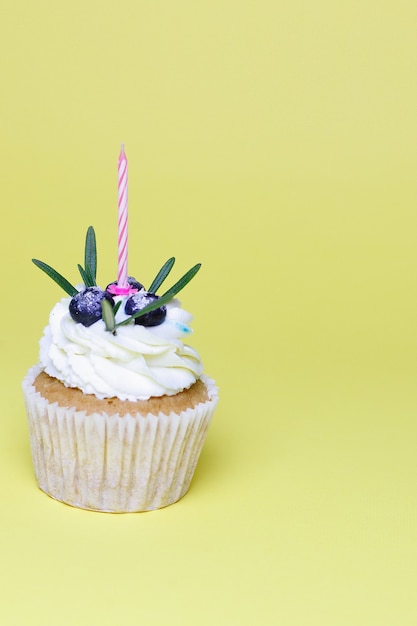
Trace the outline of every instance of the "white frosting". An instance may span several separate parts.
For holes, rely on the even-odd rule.
[[[85,327],[71,318],[68,309],[70,298],[64,298],[54,306],[50,314],[49,322],[40,341],[40,362],[47,374],[62,381],[66,386],[78,388],[87,394],[95,394],[98,398],[117,397],[122,400],[146,400],[152,396],[173,395],[191,386],[201,375],[203,370],[200,358],[196,351],[180,340],[192,332],[189,326],[193,316],[181,308],[180,302],[174,299],[167,304],[167,315],[164,323],[154,327],[145,327],[131,323],[118,327],[115,335],[105,329],[104,321],[100,320],[89,327]],[[120,321],[126,317],[122,311],[124,307],[122,302],[115,321]]]

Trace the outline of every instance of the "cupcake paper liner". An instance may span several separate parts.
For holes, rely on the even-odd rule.
[[[69,408],[50,403],[37,392],[33,384],[41,369],[38,365],[31,368],[23,382],[23,388],[28,420],[32,458],[37,481],[41,489],[55,499],[76,507],[105,512],[135,512],[151,510],[164,507],[177,501],[188,491],[217,401],[217,389],[214,381],[205,376],[201,377],[208,390],[208,400],[180,413],[161,414],[109,415],[105,413],[88,414]]]

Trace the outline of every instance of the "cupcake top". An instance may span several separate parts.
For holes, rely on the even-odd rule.
[[[75,287],[52,267],[36,259],[32,261],[64,289],[68,295],[57,303],[51,311],[48,325],[40,342],[40,363],[47,374],[59,380],[68,387],[79,388],[84,394],[93,394],[100,399],[116,397],[125,401],[145,400],[164,395],[174,395],[193,385],[201,377],[203,370],[201,360],[197,352],[182,341],[192,333],[190,326],[192,315],[183,309],[175,296],[194,276],[200,268],[200,264],[196,265],[169,289],[160,295],[156,294],[172,269],[175,259],[171,258],[163,265],[148,289],[134,278],[129,276],[127,287],[119,288],[116,282],[108,284],[104,290],[96,284],[97,257],[94,228],[90,227],[87,232],[85,250],[85,266],[78,266],[83,282]]]

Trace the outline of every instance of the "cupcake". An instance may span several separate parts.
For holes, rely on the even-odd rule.
[[[23,382],[34,471],[40,489],[57,500],[79,508],[110,512],[135,512],[157,509],[176,502],[188,491],[217,401],[217,389],[214,381],[204,374],[199,354],[185,342],[191,332],[191,314],[184,310],[175,295],[193,278],[200,268],[198,263],[170,288],[159,295],[160,289],[173,267],[174,257],[165,263],[148,288],[130,275],[124,287],[115,282],[102,289],[96,282],[96,241],[94,229],[89,227],[86,238],[84,267],[78,266],[83,283],[74,286],[49,265],[35,259],[34,263],[63,288],[67,295],[53,307],[40,344],[40,362],[30,369]]]

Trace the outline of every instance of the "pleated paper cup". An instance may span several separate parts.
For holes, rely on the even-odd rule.
[[[178,413],[162,414],[125,414],[89,413],[61,406],[56,402],[51,403],[36,390],[34,382],[41,371],[39,365],[31,368],[23,382],[23,388],[29,427],[31,450],[35,474],[40,488],[54,499],[79,508],[107,512],[135,512],[152,510],[167,506],[179,500],[188,491],[217,401],[217,389],[214,381],[204,376],[202,381],[206,387],[208,400]]]

